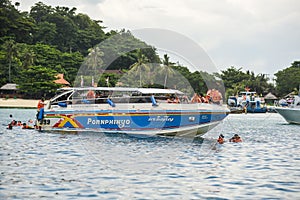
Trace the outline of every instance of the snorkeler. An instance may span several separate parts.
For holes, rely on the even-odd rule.
[[[31,126],[30,126],[25,123],[22,124],[22,129],[35,129]]]
[[[236,142],[234,143],[242,142],[242,141],[241,137],[237,134],[236,134],[228,141],[231,142]]]
[[[220,135],[217,141],[219,144],[223,144],[225,142],[224,137],[224,135],[220,134]]]

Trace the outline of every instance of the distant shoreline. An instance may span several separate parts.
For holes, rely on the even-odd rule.
[[[36,109],[37,107],[38,100],[30,99],[5,99],[1,98],[0,101],[0,108],[21,108],[32,109]]]

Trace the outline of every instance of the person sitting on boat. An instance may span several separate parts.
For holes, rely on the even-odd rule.
[[[180,100],[177,95],[173,101],[173,103],[180,103]]]
[[[212,103],[217,104],[222,104],[222,95],[218,90],[214,89],[212,89],[211,92]]]
[[[168,97],[167,99],[167,103],[174,103],[174,97],[172,96],[173,97]]]
[[[213,90],[209,89],[206,94],[206,99],[208,103],[211,103],[212,99],[212,91]]]
[[[183,97],[182,95],[181,102],[184,103],[189,103],[189,99],[188,96],[184,95]]]
[[[180,101],[178,97],[171,96],[171,97],[167,99],[167,103],[180,103]]]
[[[242,142],[242,141],[241,137],[237,134],[236,134],[228,141],[231,142],[236,142],[234,143]]]
[[[95,94],[93,90],[89,90],[87,94],[87,99],[94,99],[95,98]]]
[[[199,97],[202,103],[208,103],[208,101],[206,97],[204,97],[204,95],[200,93],[199,92]]]
[[[201,103],[201,100],[198,94],[196,93],[195,92],[191,100],[191,103]]]
[[[225,142],[224,137],[224,135],[220,134],[218,140],[216,141],[220,144],[223,144]]]

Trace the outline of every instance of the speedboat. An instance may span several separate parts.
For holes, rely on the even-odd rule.
[[[41,109],[38,115],[38,127],[42,130],[71,131],[97,131],[105,133],[119,133],[144,135],[183,136],[195,137],[205,133],[214,127],[219,123],[228,115],[229,111],[226,106],[206,103],[189,103],[185,94],[178,90],[170,89],[145,88],[107,87],[98,87],[82,88],[78,88],[68,88],[60,90],[57,95],[50,99],[43,109]]]
[[[298,96],[294,96],[293,102],[288,106],[282,107],[277,107],[275,108],[276,112],[278,112],[288,123],[293,124],[300,124],[300,97]]]
[[[240,113],[244,112],[242,110],[247,113],[265,113],[267,112],[267,108],[264,106],[261,105],[264,103],[263,99],[256,94],[256,92],[252,91],[244,91],[239,93],[238,97],[232,96],[229,97],[228,101],[228,105],[231,111],[232,111],[235,113]]]

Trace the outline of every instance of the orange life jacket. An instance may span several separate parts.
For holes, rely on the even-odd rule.
[[[39,110],[44,107],[44,104],[40,99],[37,106],[38,110]]]
[[[235,142],[242,142],[242,139],[241,138],[237,138],[236,140],[235,138]]]
[[[234,138],[230,139],[230,142],[236,142],[234,143],[242,142],[242,140],[239,136],[239,138]]]

